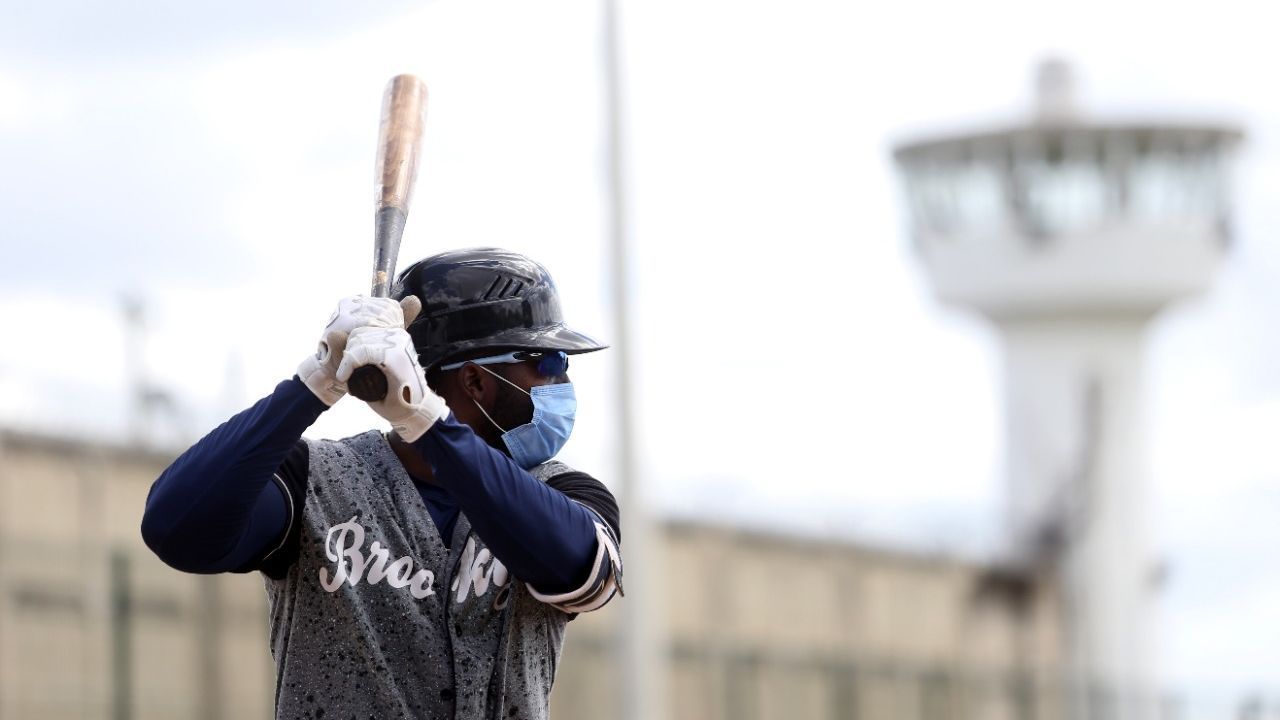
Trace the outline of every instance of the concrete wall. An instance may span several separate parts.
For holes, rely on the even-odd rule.
[[[664,590],[670,645],[668,716],[674,719],[1017,718],[1052,698],[1059,650],[1057,608],[1047,583],[941,558],[926,558],[850,545],[675,522],[663,526]],[[269,718],[274,674],[268,650],[264,589],[258,576],[191,577],[165,568],[141,543],[138,528],[146,491],[171,456],[8,433],[0,435],[0,720],[91,719],[244,719]],[[610,608],[573,621],[553,698],[554,716],[562,720],[615,717],[618,681],[612,659],[617,612]]]
[[[1027,578],[942,558],[927,558],[827,541],[807,540],[687,523],[667,523],[664,533],[667,569],[664,588],[671,647],[669,717],[682,720],[876,718],[957,718],[1050,717],[1057,702],[1059,644],[1057,607],[1047,582],[1029,583]],[[563,673],[589,681],[559,684],[553,704],[558,718],[610,717],[613,679],[608,661],[617,615],[605,612],[575,620],[566,649]]]
[[[138,532],[141,512],[150,483],[172,457],[42,438],[0,435],[0,720],[71,718],[268,718],[274,674],[266,642],[265,594],[257,576],[200,577],[180,574],[164,566],[143,546]]]

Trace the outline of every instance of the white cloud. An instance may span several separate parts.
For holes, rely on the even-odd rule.
[[[0,71],[0,129],[6,129],[10,132],[19,132],[41,123],[55,123],[64,121],[73,110],[73,99],[71,93],[59,83],[47,78],[16,74],[11,71]]]

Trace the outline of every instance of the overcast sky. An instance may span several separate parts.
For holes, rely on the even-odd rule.
[[[1169,310],[1151,329],[1149,402],[1155,551],[1168,563],[1162,669],[1172,684],[1209,698],[1276,684],[1280,663],[1280,530],[1274,520],[1280,472],[1280,347],[1277,332],[1280,209],[1280,97],[1272,92],[1280,48],[1253,3],[845,3],[798,0],[782,3],[647,0],[624,8],[640,441],[644,477],[656,504],[668,511],[929,548],[989,549],[999,516],[1002,462],[998,351],[993,330],[976,317],[936,305],[905,241],[889,145],[914,134],[1025,117],[1033,63],[1051,53],[1075,63],[1088,109],[1104,117],[1181,116],[1237,123],[1249,134],[1239,162],[1235,244],[1212,293]],[[445,248],[491,243],[532,254],[557,276],[571,323],[609,340],[597,9],[589,0],[380,2],[374,11],[345,2],[226,2],[201,6],[142,3],[9,3],[0,14],[0,309],[18,328],[0,348],[0,418],[14,426],[95,436],[120,435],[128,420],[123,295],[141,297],[148,310],[142,364],[151,382],[173,394],[179,411],[157,431],[166,442],[186,443],[293,372],[341,295],[367,291],[379,96],[391,75],[413,71],[430,85],[425,157],[401,255],[407,262]],[[566,459],[605,477],[611,464],[609,357],[574,359],[582,410]],[[352,402],[329,413],[311,433],[336,437],[379,424],[370,411]]]

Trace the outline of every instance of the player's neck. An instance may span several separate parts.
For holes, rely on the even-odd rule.
[[[418,482],[435,485],[434,475],[429,464],[425,462],[417,452],[397,434],[393,432],[384,434],[390,445],[411,478]]]

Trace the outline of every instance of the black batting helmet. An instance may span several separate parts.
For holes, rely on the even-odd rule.
[[[564,324],[556,286],[547,270],[534,260],[514,252],[493,248],[474,248],[440,253],[416,262],[399,274],[391,294],[397,300],[413,294],[422,301],[422,311],[408,329],[425,371],[448,360],[490,349],[560,351],[570,354],[590,352],[608,347]]]

